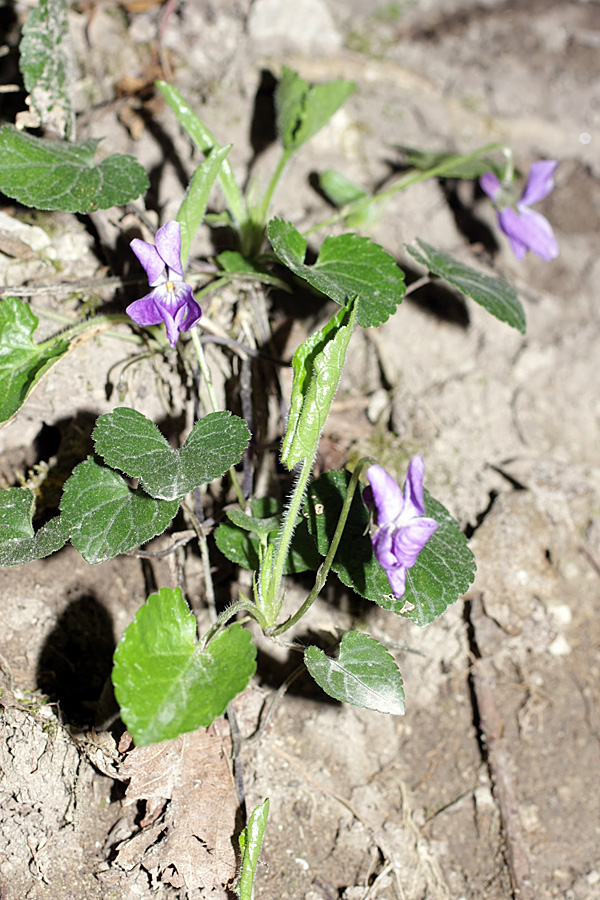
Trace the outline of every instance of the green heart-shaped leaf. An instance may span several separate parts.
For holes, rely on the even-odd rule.
[[[405,292],[404,275],[394,259],[380,246],[365,238],[352,233],[325,238],[316,261],[312,266],[305,263],[307,241],[290,223],[275,218],[268,223],[267,234],[276,255],[290,270],[342,306],[346,304],[349,297],[357,297],[357,321],[362,327],[378,326],[387,320],[401,302]]]
[[[34,533],[32,519],[35,503],[33,494],[28,489],[14,488],[0,492],[0,566],[10,566],[22,564],[48,556],[63,546],[68,538],[68,530],[62,517],[56,517]]]
[[[148,179],[145,170],[133,157],[116,154],[96,163],[94,157],[99,140],[93,139],[75,142],[54,141],[19,132],[12,125],[4,125],[0,130],[0,191],[28,206],[44,210],[59,210],[75,213],[87,213],[126,203],[144,193],[148,186]]]
[[[154,499],[141,490],[132,491],[118,473],[97,463],[91,456],[85,461],[77,466],[66,483],[60,505],[62,517],[71,535],[71,541],[87,562],[94,564],[110,559],[148,541],[165,530],[176,514],[179,506],[178,500],[168,501]]]
[[[306,667],[319,686],[329,695],[342,702],[388,714],[403,715],[405,711],[403,684],[400,672],[391,654],[373,638],[358,632],[350,632],[343,635],[337,659],[330,658],[319,648],[311,646],[306,649],[304,656]]]
[[[155,424],[137,411],[124,407],[98,418],[93,434],[96,450],[110,466],[141,480],[145,491],[157,499],[172,500],[180,498],[194,488],[221,476],[233,465],[238,463],[249,442],[249,431],[244,421],[228,412],[210,413],[196,423],[182,448],[178,450],[172,449]]]
[[[137,745],[145,745],[168,739],[209,725],[223,713],[229,702],[246,687],[256,668],[256,649],[250,633],[239,624],[234,624],[223,630],[205,647],[195,641],[197,621],[184,601],[179,589],[162,588],[158,593],[150,596],[127,629],[115,652],[112,678],[122,717]]]
[[[16,414],[34,388],[44,376],[70,349],[70,343],[59,338],[35,345],[32,338],[39,322],[27,304],[13,297],[0,301],[0,424],[7,421]]]

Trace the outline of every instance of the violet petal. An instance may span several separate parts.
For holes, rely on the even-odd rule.
[[[405,592],[405,585],[407,569],[403,566],[397,566],[392,568],[388,568],[386,572],[392,591],[397,598],[401,598]]]
[[[402,528],[395,530],[393,537],[393,550],[397,563],[409,568],[415,565],[419,554],[437,528],[439,523],[435,520],[430,518],[419,518],[413,520],[410,524]]]
[[[154,287],[166,280],[165,273],[165,263],[155,246],[137,238],[130,241],[130,247],[139,260],[147,275],[150,286]]]
[[[377,524],[381,526],[394,521],[400,516],[404,507],[404,498],[401,490],[392,477],[380,465],[373,465],[367,469],[366,474],[371,486],[373,500],[377,513]]]
[[[163,293],[156,289],[150,293],[128,305],[126,309],[126,314],[137,324],[143,326],[148,326],[160,324],[163,320],[163,314],[157,299],[160,301]]]
[[[479,182],[482,189],[490,198],[493,201],[501,186],[498,178],[493,172],[485,172],[480,178]]]
[[[520,201],[521,205],[530,206],[543,200],[554,188],[553,174],[557,165],[557,161],[538,161],[531,164],[527,183]]]
[[[182,278],[183,275],[183,268],[181,262],[181,235],[179,222],[173,221],[169,221],[156,232],[155,241],[157,249],[165,264]]]
[[[499,222],[500,226],[510,239],[519,245],[523,245],[544,260],[549,261],[557,257],[559,252],[558,244],[555,238],[550,224],[546,218],[539,213],[519,204],[517,213],[512,208],[508,208],[499,214]],[[517,258],[522,258],[519,254],[515,251]]]
[[[399,561],[396,557],[393,551],[393,535],[388,529],[380,529],[372,540],[375,556],[380,565],[385,569],[398,565]]]
[[[425,515],[423,484],[424,472],[424,463],[421,456],[417,455],[411,459],[408,467],[407,476],[404,488],[404,506],[402,518]]]

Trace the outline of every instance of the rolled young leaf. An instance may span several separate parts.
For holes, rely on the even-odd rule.
[[[341,79],[315,86],[311,86],[294,71],[284,65],[281,78],[275,97],[277,131],[285,150],[291,153],[295,151],[320,131],[344,102],[354,92],[355,84]]]
[[[39,321],[27,304],[15,298],[0,301],[0,424],[5,423],[17,413],[35,387],[49,371],[71,349],[71,344],[59,337],[41,344],[35,344],[32,338]]]
[[[314,457],[322,429],[326,421],[333,398],[338,385],[349,342],[355,323],[356,313],[354,300],[350,300],[327,324],[324,328],[310,336],[295,352],[293,360],[294,375],[287,428],[282,447],[281,460],[291,471],[300,460]]]

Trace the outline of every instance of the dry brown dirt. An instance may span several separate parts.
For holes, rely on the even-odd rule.
[[[256,741],[242,744],[240,759],[249,810],[269,796],[270,819],[255,896],[280,900],[551,900],[600,899],[600,314],[598,305],[600,206],[599,4],[572,0],[428,0],[392,3],[375,0],[212,0],[165,3],[74,3],[70,17],[78,61],[79,136],[104,136],[107,148],[136,156],[152,175],[146,206],[152,222],[173,218],[196,160],[171,115],[150,90],[161,66],[223,143],[234,142],[230,158],[239,176],[264,180],[278,153],[267,143],[273,80],[287,63],[312,82],[341,77],[357,80],[356,92],[325,130],[293,160],[275,196],[274,211],[303,228],[327,214],[328,206],[309,186],[310,173],[332,167],[371,189],[390,177],[402,147],[466,151],[496,139],[509,143],[523,172],[536,158],[558,159],[555,193],[542,205],[561,244],[558,260],[516,262],[488,204],[469,184],[425,183],[389,202],[368,234],[413,271],[404,243],[418,236],[510,281],[518,290],[529,320],[525,337],[447,292],[424,288],[380,329],[356,334],[322,447],[321,467],[341,466],[350,457],[369,451],[398,474],[412,452],[426,458],[428,486],[470,534],[479,572],[469,595],[424,631],[349,597],[338,584],[328,587],[297,635],[364,627],[395,650],[405,681],[407,714],[401,720],[331,703],[304,678],[296,680]],[[183,557],[151,563],[127,556],[90,568],[71,547],[44,561],[0,572],[1,707],[0,896],[3,900],[195,898],[209,895],[194,880],[178,885],[160,828],[169,808],[125,795],[113,710],[104,690],[115,644],[153,584],[172,586],[182,577]],[[124,369],[129,347],[101,336],[83,344],[57,367],[0,436],[0,473],[5,487],[86,456],[93,419],[125,401],[179,434],[192,415],[182,388],[147,360]],[[53,288],[53,280],[123,272],[128,230],[140,226],[135,212],[111,209],[88,220],[60,214],[38,216],[24,239],[40,247],[28,259],[0,253],[0,273],[5,285],[46,284],[32,304],[64,312],[79,309],[83,300]],[[236,704],[240,731],[247,736],[298,658],[287,646],[262,644],[257,682]],[[331,312],[288,305],[277,321],[290,331],[286,353]],[[12,47],[31,3],[0,8]],[[196,609],[202,607],[200,567],[190,554],[185,564],[186,587]],[[208,305],[205,315],[226,322],[236,298],[228,292]],[[121,309],[129,296],[103,291],[82,299]],[[216,351],[211,357],[220,391],[231,373]],[[198,256],[214,250],[207,230],[193,245]],[[171,8],[159,55],[156,36],[166,7]],[[235,588],[230,579],[217,582],[222,595]]]

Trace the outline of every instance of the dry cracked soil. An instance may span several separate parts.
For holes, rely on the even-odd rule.
[[[508,142],[523,173],[536,158],[557,159],[556,189],[540,208],[553,224],[561,249],[556,261],[515,260],[487,201],[472,183],[427,181],[389,202],[367,233],[397,258],[413,280],[420,275],[404,246],[417,236],[515,285],[528,316],[526,337],[487,315],[481,308],[431,284],[413,293],[383,327],[356,334],[322,444],[320,468],[336,467],[369,451],[397,474],[414,451],[426,459],[428,488],[459,520],[477,557],[478,575],[468,594],[425,630],[350,597],[339,584],[327,588],[297,636],[364,627],[394,650],[406,682],[407,714],[400,719],[332,703],[303,677],[297,678],[254,742],[242,742],[239,758],[248,810],[270,797],[270,819],[254,895],[261,900],[592,900],[600,898],[600,315],[598,300],[600,211],[600,5],[592,0],[211,0],[158,3],[147,0],[70,3],[70,22],[77,63],[78,137],[103,137],[110,152],[131,153],[148,169],[152,185],[144,203],[83,218],[60,213],[29,216],[7,199],[0,214],[0,278],[40,308],[71,314],[83,307],[121,310],[132,296],[101,284],[107,274],[127,274],[127,239],[140,230],[140,209],[152,225],[173,218],[197,158],[151,84],[157,76],[173,80],[224,144],[239,178],[263,183],[278,154],[273,144],[273,88],[285,63],[313,83],[339,77],[356,80],[356,92],[326,128],[294,158],[273,200],[275,212],[305,229],[331,210],[312,186],[315,172],[333,167],[371,190],[397,172],[404,148],[467,151],[494,140]],[[180,796],[203,749],[185,743],[167,766],[180,780],[156,796],[126,764],[107,684],[115,645],[152,586],[184,583],[202,615],[202,568],[192,553],[148,560],[129,555],[91,567],[70,547],[48,559],[0,572],[1,727],[0,762],[0,897],[4,900],[121,900],[228,896],[224,890],[186,870],[173,828],[176,815],[190,815]],[[94,418],[125,401],[178,437],[190,424],[190,401],[161,361],[143,359],[126,366],[133,349],[102,334],[78,346],[46,379],[0,436],[2,486],[55,481],[88,453]],[[247,735],[299,659],[287,647],[260,643],[256,683],[235,703],[240,732]],[[285,356],[332,312],[304,300],[268,310],[281,332]],[[2,4],[6,81],[15,82],[18,33],[33,3]],[[231,288],[207,304],[205,316],[229,328],[237,298]],[[227,729],[215,730],[214,784],[227,785],[229,749]],[[217,350],[211,355],[218,391],[227,391],[232,365]],[[216,582],[219,596],[248,583],[229,568]],[[96,278],[94,291],[66,291],[59,281]],[[192,247],[199,259],[215,252],[208,229]],[[4,122],[24,104],[22,93],[5,94]],[[210,821],[216,799],[207,793],[195,815]],[[237,335],[248,335],[252,325],[236,312]],[[57,326],[43,319],[43,334]]]

